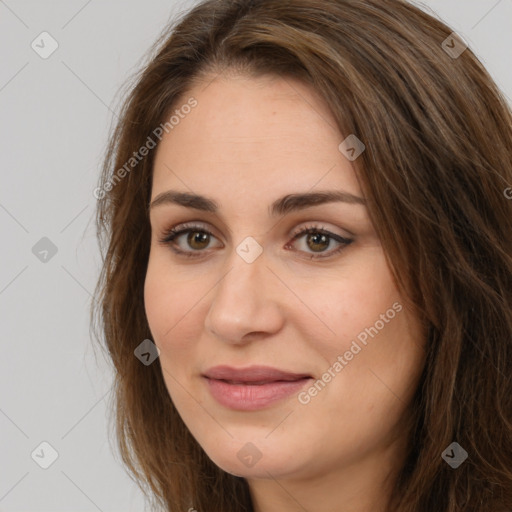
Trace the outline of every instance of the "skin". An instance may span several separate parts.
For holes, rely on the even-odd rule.
[[[166,387],[185,424],[213,462],[226,471],[248,479],[256,512],[291,511],[356,512],[384,510],[391,481],[384,481],[388,474],[393,476],[402,463],[406,439],[400,422],[417,387],[425,356],[420,325],[406,306],[393,281],[381,244],[364,205],[339,202],[326,203],[271,218],[268,205],[282,196],[294,193],[341,190],[363,197],[353,165],[337,148],[343,139],[327,105],[309,87],[293,80],[267,76],[259,78],[222,75],[193,87],[180,105],[192,95],[199,103],[159,144],[155,160],[152,199],[169,189],[211,197],[220,205],[217,213],[205,212],[174,204],[162,204],[150,209],[152,237],[145,287],[145,308],[153,339],[159,349]],[[200,373],[220,363],[242,368],[257,364],[310,375],[319,380],[344,355],[358,335],[384,316],[395,302],[404,307],[378,331],[346,365],[307,403],[301,403],[295,395],[253,412],[230,410],[214,400]],[[204,244],[187,241],[187,232],[173,242],[186,252],[202,252],[199,258],[188,258],[174,253],[170,246],[159,242],[168,228],[192,221],[213,234]],[[354,240],[335,254],[340,244],[333,240],[315,245],[307,234],[293,241],[294,232],[311,225]],[[235,250],[250,235],[264,250],[254,262],[248,264]],[[250,441],[262,456],[251,468],[242,463],[236,454]]]

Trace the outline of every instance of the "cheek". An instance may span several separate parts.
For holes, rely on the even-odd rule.
[[[151,332],[156,341],[162,338],[165,331],[165,319],[172,322],[175,312],[175,308],[170,306],[173,302],[173,291],[166,281],[165,274],[158,272],[158,265],[155,265],[154,261],[150,257],[144,285],[144,303],[146,315]]]
[[[299,304],[302,316],[297,315],[296,320],[301,323],[301,328],[311,340],[315,340],[318,349],[332,357],[333,351],[339,353],[349,349],[352,341],[359,335],[363,340],[366,330],[376,323],[379,331],[388,332],[397,328],[397,322],[392,320],[399,315],[393,307],[396,302],[400,303],[400,296],[393,281],[382,252],[377,250],[356,264],[325,273],[321,278],[310,281],[297,282],[296,277],[294,285],[298,295],[310,311],[304,314],[304,305]],[[381,315],[390,321],[382,324]]]
[[[161,349],[166,350],[172,346],[178,349],[182,346],[186,346],[188,338],[193,334],[194,326],[198,328],[198,323],[190,320],[198,313],[195,306],[202,295],[200,287],[194,283],[181,281],[176,277],[176,269],[172,269],[159,254],[150,256],[144,286],[144,303],[147,320],[155,342]]]
[[[384,419],[388,411],[401,408],[402,400],[407,401],[421,369],[425,354],[421,329],[414,316],[406,312],[403,301],[393,281],[391,273],[383,255],[368,260],[341,275],[317,282],[317,287],[302,287],[304,302],[312,305],[319,318],[310,314],[300,319],[302,331],[324,363],[319,377],[329,389],[326,393],[321,382],[317,387],[319,391],[315,406],[328,408],[333,417],[340,415],[340,405],[344,415],[349,414],[355,417],[371,416]],[[316,397],[317,391],[311,389],[311,395]]]
[[[165,263],[160,265],[157,258],[150,259],[144,286],[144,299],[146,315],[153,340],[160,350],[159,358],[162,371],[162,376],[170,396],[175,405],[180,412],[186,411],[194,405],[183,386],[190,376],[186,373],[196,359],[194,339],[198,339],[200,335],[201,324],[194,321],[194,317],[197,313],[199,304],[194,307],[198,300],[197,287],[176,281],[175,276]],[[197,290],[193,294],[190,290]]]

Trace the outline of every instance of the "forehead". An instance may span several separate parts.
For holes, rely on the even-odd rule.
[[[309,190],[316,186],[338,188],[357,194],[360,190],[352,165],[339,151],[338,146],[344,138],[337,128],[335,118],[327,105],[310,86],[289,78],[265,77],[258,78],[214,76],[191,88],[174,107],[173,112],[193,98],[198,102],[194,108],[184,110],[179,121],[162,139],[158,147],[154,166],[153,195],[167,188],[190,188],[199,193],[214,190],[224,195],[235,189],[254,193],[258,191],[274,195],[290,192],[290,187],[302,192]]]

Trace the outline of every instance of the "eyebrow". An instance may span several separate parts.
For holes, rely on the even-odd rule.
[[[351,204],[366,205],[365,199],[344,191],[320,191],[312,193],[297,193],[285,195],[272,203],[269,208],[269,214],[272,216],[283,216],[291,212],[298,211],[310,207],[327,203],[340,202]],[[202,211],[216,213],[219,209],[218,203],[212,199],[192,193],[188,193],[169,190],[162,193],[158,194],[149,206],[150,210],[165,204],[174,204]]]

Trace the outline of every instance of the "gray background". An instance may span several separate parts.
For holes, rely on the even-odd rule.
[[[0,105],[2,160],[0,199],[0,224],[4,241],[0,270],[1,346],[0,369],[0,511],[139,511],[145,508],[141,493],[125,472],[109,441],[107,412],[110,404],[112,375],[99,350],[96,358],[89,334],[89,306],[100,262],[93,221],[95,201],[93,194],[110,127],[120,100],[120,87],[142,62],[144,54],[170,19],[193,4],[189,1],[128,2],[119,0],[26,1],[0,0],[0,33],[2,56],[0,75]],[[512,0],[430,0],[422,3],[424,10],[433,11],[466,39],[508,98],[512,98],[511,42]],[[31,43],[45,30],[58,42],[58,49],[45,60],[31,48]],[[58,248],[56,254],[49,253],[44,263],[31,250],[45,236]],[[37,464],[51,461],[51,451],[38,445],[45,440],[58,452],[58,459],[46,470]]]

